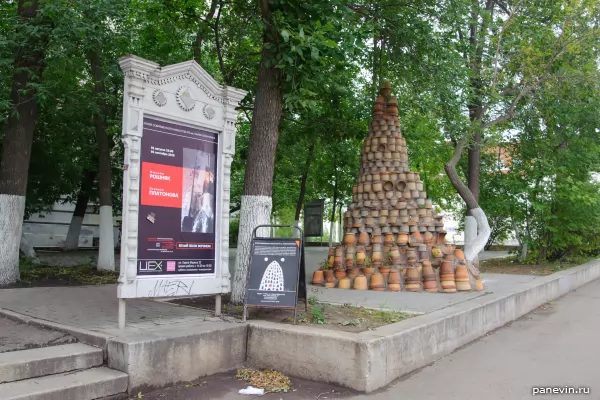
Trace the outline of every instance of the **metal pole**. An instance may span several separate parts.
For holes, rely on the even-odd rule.
[[[119,299],[118,306],[118,326],[121,330],[125,329],[126,321],[126,299]]]
[[[221,317],[221,312],[222,298],[221,294],[217,294],[215,300],[215,316],[219,317],[220,315]]]

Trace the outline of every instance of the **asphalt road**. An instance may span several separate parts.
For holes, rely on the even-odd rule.
[[[600,280],[597,280],[533,312],[438,361],[394,383],[386,389],[367,395],[353,394],[346,390],[310,382],[294,381],[297,392],[282,394],[268,394],[260,399],[306,400],[313,399],[394,400],[398,399],[419,400],[438,399],[451,400],[589,399],[600,400]],[[164,399],[173,400],[231,400],[259,398],[255,396],[237,395],[239,389],[245,387],[243,382],[236,381],[230,374],[206,379],[191,387],[180,386],[153,393],[144,394],[144,400]],[[556,388],[563,391],[566,387],[589,390],[589,394],[541,394],[545,388]]]

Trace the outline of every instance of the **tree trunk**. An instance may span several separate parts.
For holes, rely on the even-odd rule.
[[[331,248],[333,244],[335,214],[337,202],[337,175],[335,181],[334,185],[333,202],[333,203],[331,216],[329,234],[329,247]]]
[[[98,109],[94,116],[94,121],[98,151],[99,185],[100,219],[100,235],[99,252],[97,266],[98,270],[115,270],[115,264],[114,255],[115,251],[114,242],[114,231],[112,209],[112,187],[110,145],[110,141],[108,136],[106,119],[107,111],[107,106],[104,98],[106,94],[103,79],[103,75],[102,64],[99,52],[95,50],[89,52],[88,56],[94,80],[94,92]]]
[[[283,102],[283,96],[280,79],[280,74],[275,68],[267,67],[266,62],[272,56],[268,48],[277,37],[275,29],[267,28],[273,31],[264,33],[263,40],[263,46],[258,76],[258,82],[253,116],[251,124],[243,192],[241,200],[240,224],[233,287],[232,291],[231,302],[235,304],[242,304],[245,297],[248,266],[252,232],[257,225],[268,224],[272,208],[272,189],[275,161]],[[262,17],[266,21],[270,21],[270,12],[267,0],[261,0]],[[265,235],[259,230],[258,235]]]
[[[40,82],[44,66],[44,52],[49,37],[42,27],[43,21],[38,20],[39,0],[19,0],[17,13],[20,23],[17,28],[17,33],[24,33],[26,39],[18,43],[15,53],[11,92],[11,99],[14,110],[9,111],[4,134],[2,156],[0,167],[0,286],[16,283],[19,279],[19,253],[25,207],[25,200],[33,137],[35,128],[37,113],[36,85]],[[30,29],[36,29],[35,33],[25,32]]]
[[[477,256],[484,247],[488,240],[491,230],[486,216],[484,212],[479,206],[472,193],[466,185],[462,181],[456,171],[456,166],[468,141],[467,136],[458,142],[451,160],[445,164],[445,170],[450,181],[471,212],[471,217],[475,219],[477,233],[470,247],[465,246],[465,256],[469,272],[476,278],[480,278],[480,273],[477,267]]]
[[[216,9],[219,0],[212,0],[211,3],[210,8],[206,16],[204,21],[200,21],[199,26],[193,45],[193,50],[194,60],[199,64],[201,64],[202,49],[203,43],[208,33],[211,29],[209,21],[213,19]]]
[[[312,140],[309,146],[308,153],[300,184],[300,189],[299,196],[296,208],[295,217],[295,226],[299,227],[300,216],[304,202],[305,195],[306,189],[307,178],[310,170],[310,165],[312,161],[315,144]]]
[[[91,194],[92,187],[97,174],[97,171],[84,171],[79,192],[69,228],[64,245],[64,251],[68,251],[77,250],[78,248],[79,239],[82,225],[84,219]]]

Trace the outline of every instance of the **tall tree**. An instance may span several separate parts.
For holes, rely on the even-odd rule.
[[[25,208],[25,199],[32,144],[37,116],[37,88],[41,80],[44,67],[44,56],[49,37],[49,22],[39,15],[40,0],[18,0],[18,22],[16,32],[11,97],[13,109],[10,113],[4,131],[3,149],[0,167],[0,286],[15,283],[19,278],[19,248],[22,231],[22,225]]]
[[[271,215],[272,203],[272,185],[280,122],[283,104],[283,93],[281,83],[281,73],[271,60],[271,49],[280,38],[274,24],[271,6],[269,0],[259,0],[260,11],[265,26],[264,30],[262,55],[258,76],[258,83],[253,115],[251,124],[243,192],[241,199],[240,229],[238,239],[236,263],[232,296],[231,301],[238,304],[243,302],[245,295],[249,252],[252,232],[256,226],[269,224]]]

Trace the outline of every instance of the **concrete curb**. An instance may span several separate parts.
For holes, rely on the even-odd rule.
[[[379,328],[369,332],[354,334],[300,326],[293,327],[258,321],[249,323],[247,358],[249,365],[260,368],[273,368],[290,375],[310,380],[337,384],[367,393],[382,388],[404,375],[428,364],[535,309],[540,306],[600,277],[600,260],[592,262],[520,285],[511,292],[492,293],[424,315]]]

